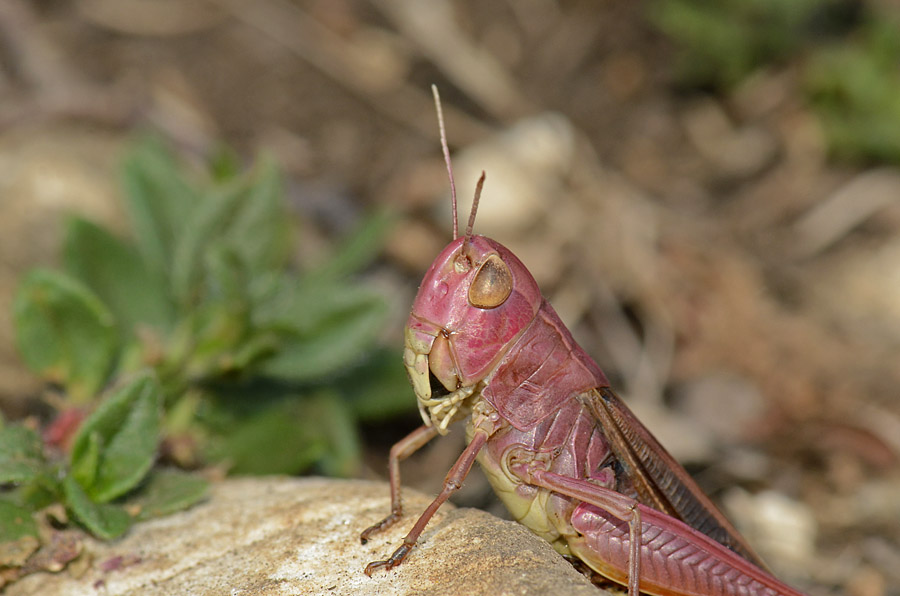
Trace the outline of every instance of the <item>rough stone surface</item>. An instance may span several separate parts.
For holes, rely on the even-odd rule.
[[[430,498],[414,491],[403,492],[408,514],[398,525],[361,546],[358,533],[382,517],[389,509],[388,485],[382,483],[318,479],[230,479],[215,486],[208,501],[188,511],[137,525],[121,540],[107,544],[91,541],[85,547],[93,559],[79,579],[66,574],[34,574],[9,587],[7,596],[104,595],[140,594],[148,596],[177,594],[288,595],[339,595],[458,594],[526,595],[563,594],[593,596],[603,594],[545,543],[519,524],[498,519],[482,511],[442,507],[424,533],[419,545],[400,568],[368,578],[362,571],[367,562],[390,555]]]

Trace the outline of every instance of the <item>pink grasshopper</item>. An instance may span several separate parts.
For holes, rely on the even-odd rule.
[[[627,586],[631,596],[641,591],[659,595],[802,595],[770,575],[739,533],[610,388],[601,368],[577,345],[523,264],[507,249],[492,239],[471,234],[484,175],[480,178],[465,235],[458,238],[455,190],[438,94],[433,87],[451,188],[455,239],[438,256],[425,275],[406,326],[404,360],[425,424],[394,445],[388,458],[392,505],[391,514],[361,534],[362,542],[402,518],[399,463],[456,421],[466,418],[467,447],[446,476],[444,487],[389,559],[368,564],[365,573],[396,567],[406,558],[435,511],[458,489],[477,458],[499,497],[516,519],[552,544],[562,554],[577,557],[600,575]]]

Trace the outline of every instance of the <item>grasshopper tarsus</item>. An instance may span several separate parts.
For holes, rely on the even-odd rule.
[[[361,544],[366,544],[373,535],[385,530],[389,528],[399,521],[402,517],[402,508],[394,511],[382,520],[363,531],[360,536]]]
[[[367,576],[371,577],[374,572],[380,569],[388,571],[401,564],[412,549],[414,545],[405,542],[400,547],[396,549],[392,555],[386,560],[372,562],[367,565],[364,572]]]

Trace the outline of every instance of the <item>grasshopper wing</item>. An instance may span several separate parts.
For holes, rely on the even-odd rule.
[[[710,537],[761,568],[767,568],[734,527],[695,483],[685,469],[672,457],[611,389],[605,386],[583,394],[581,398],[597,420],[609,443],[611,450],[618,459],[640,502],[677,519]]]

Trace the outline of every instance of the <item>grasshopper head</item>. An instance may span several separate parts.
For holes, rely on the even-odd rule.
[[[478,383],[488,377],[517,337],[530,323],[540,307],[542,298],[536,282],[522,263],[505,247],[484,236],[463,236],[455,240],[440,253],[427,272],[414,302],[405,333],[404,361],[426,423],[434,423],[442,432],[456,419],[465,416]]]

